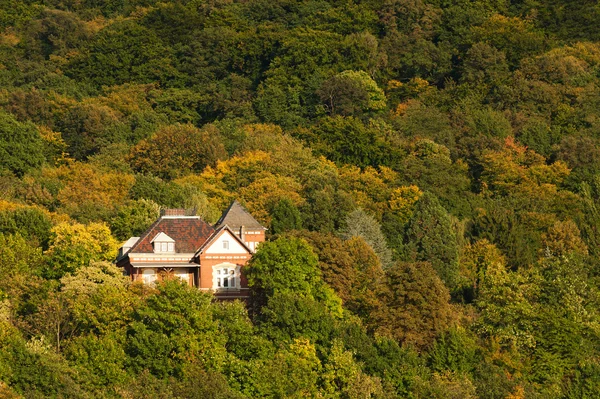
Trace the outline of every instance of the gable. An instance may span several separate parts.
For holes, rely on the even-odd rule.
[[[173,239],[163,232],[161,232],[155,236],[150,242],[152,243],[157,242],[176,242]]]
[[[202,252],[206,254],[246,254],[250,253],[244,245],[240,243],[238,238],[233,235],[229,229],[223,229],[207,246]],[[223,244],[227,241],[227,245]]]

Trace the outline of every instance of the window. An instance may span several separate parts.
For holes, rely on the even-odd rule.
[[[155,269],[150,269],[146,268],[145,270],[144,268],[142,273],[144,284],[146,284],[151,285],[155,283],[157,279],[157,277]]]
[[[175,270],[175,276],[181,280],[189,284],[189,273],[187,268],[179,268]]]
[[[223,249],[229,249],[229,242],[228,240],[224,240],[223,243]]]
[[[226,266],[224,265],[218,265],[213,268],[213,288],[218,289],[228,289],[239,288],[239,266],[230,264]]]
[[[154,242],[154,252],[157,253],[171,253],[175,252],[174,243],[172,242]]]
[[[160,232],[153,238],[151,242],[155,253],[175,253],[175,240],[174,240],[166,234],[164,232]]]

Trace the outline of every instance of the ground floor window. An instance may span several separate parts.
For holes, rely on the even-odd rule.
[[[189,274],[189,270],[186,268],[177,268],[179,269],[175,269],[175,276],[186,283],[189,284],[189,279],[190,281]]]
[[[157,277],[156,270],[152,268],[146,268],[144,269],[143,269],[142,273],[144,284],[146,284],[150,285],[155,283],[157,279]]]

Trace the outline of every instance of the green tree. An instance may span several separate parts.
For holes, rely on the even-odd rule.
[[[10,114],[0,110],[0,167],[8,170],[20,177],[32,169],[38,168],[44,163],[43,146],[43,141],[36,127],[30,123],[23,123],[19,122]]]
[[[298,209],[290,199],[283,198],[274,206],[271,212],[271,233],[275,234],[279,234],[289,230],[296,230],[302,228],[302,222],[301,215]]]
[[[300,137],[306,140],[316,153],[320,154],[337,163],[345,163],[362,167],[384,165],[390,148],[383,143],[381,131],[372,126],[367,126],[355,117],[343,117],[338,115],[321,119],[308,130],[303,130],[299,132]]]
[[[405,251],[407,259],[430,262],[437,274],[450,289],[454,288],[457,282],[459,267],[457,238],[448,214],[434,195],[425,192],[417,202],[413,216],[408,224],[405,236]]]
[[[349,116],[354,115],[359,116],[364,113],[372,113],[386,109],[386,98],[384,92],[379,88],[374,80],[365,71],[344,71],[323,82],[317,93],[331,115],[338,115]]]
[[[221,368],[225,358],[225,337],[218,333],[218,324],[211,315],[211,294],[202,292],[178,281],[172,280],[157,285],[157,290],[147,297],[144,303],[133,311],[133,322],[128,325],[126,344],[126,352],[128,356],[128,367],[138,372],[147,369],[154,375],[161,378],[172,376],[181,377],[184,370],[189,364],[199,364],[203,369],[217,370]]]
[[[142,199],[133,201],[119,208],[115,217],[111,220],[110,224],[111,230],[118,240],[126,240],[133,236],[138,236],[142,233],[159,217],[160,211],[160,206],[151,200]]]
[[[30,241],[34,246],[38,245],[43,249],[47,249],[48,243],[51,235],[50,231],[52,227],[52,223],[46,213],[38,208],[23,207],[12,210],[8,210],[0,211],[0,233],[9,234],[19,234],[24,238]]]
[[[341,300],[321,279],[318,264],[318,259],[306,241],[296,238],[286,238],[282,237],[272,242],[266,242],[262,244],[245,269],[249,286],[252,290],[252,299],[254,306],[259,308],[265,305],[268,299],[277,293],[285,294],[289,293],[324,302],[334,314],[339,315],[341,311]]]
[[[165,83],[176,75],[171,60],[171,49],[165,46],[157,35],[150,30],[141,26],[135,20],[124,20],[109,25],[100,31],[81,53],[69,63],[66,72],[68,76],[86,81],[98,87],[102,85],[110,86],[131,82],[146,83],[161,81]]]

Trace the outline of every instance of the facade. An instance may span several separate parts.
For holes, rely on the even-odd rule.
[[[266,228],[254,219],[238,202],[234,201],[213,227],[197,216],[186,216],[184,209],[169,209],[139,237],[132,237],[122,245],[116,262],[132,280],[150,284],[167,279],[178,278],[190,285],[206,291],[212,290],[219,299],[248,298],[247,282],[241,271],[252,256],[260,242],[264,242]]]

